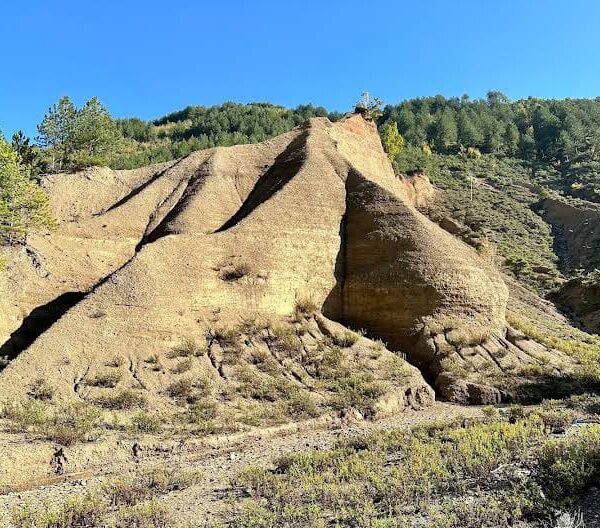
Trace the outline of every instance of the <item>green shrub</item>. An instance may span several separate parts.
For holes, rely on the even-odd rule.
[[[360,335],[350,330],[347,330],[340,334],[336,334],[333,336],[333,340],[336,345],[343,348],[347,348],[352,346],[360,339]]]
[[[14,431],[30,431],[63,445],[70,445],[78,441],[86,441],[99,426],[100,420],[100,411],[89,404],[79,403],[52,405],[36,400],[30,400],[23,402],[3,402],[0,417],[9,421],[10,429]]]
[[[198,483],[202,477],[202,472],[195,470],[183,470],[175,468],[156,467],[133,476],[113,480],[104,485],[103,490],[105,495],[112,506],[120,506],[124,505],[131,506],[143,501],[178,490],[182,490]]]
[[[428,425],[409,430],[381,431],[340,440],[333,448],[289,454],[274,460],[275,470],[253,467],[244,470],[232,480],[233,489],[242,489],[250,496],[244,503],[235,505],[231,512],[232,524],[239,528],[293,526],[337,526],[413,528],[429,526],[437,528],[491,528],[520,526],[520,522],[533,521],[535,526],[542,526],[553,507],[543,500],[535,469],[528,479],[519,478],[514,472],[518,468],[531,468],[536,462],[535,452],[545,437],[544,428],[539,417],[532,417],[513,425],[497,420],[463,427],[457,423]],[[584,480],[589,484],[591,474],[585,473]],[[556,455],[554,451],[548,455],[548,462]],[[586,456],[593,454],[587,449]]]
[[[600,426],[595,425],[587,428],[576,436],[548,440],[540,450],[539,454],[541,479],[550,497],[560,503],[569,502],[581,495],[582,491],[589,486],[600,484]]]
[[[192,339],[186,337],[180,345],[175,348],[168,354],[170,358],[182,357],[186,357],[199,356],[203,355],[205,351]]]
[[[241,370],[238,374],[240,382],[237,387],[237,391],[242,397],[262,401],[276,402],[282,399],[288,399],[297,388],[289,381],[281,377],[274,377],[260,374],[245,370]]]
[[[10,428],[15,431],[26,430],[30,427],[36,427],[43,426],[50,418],[50,414],[51,407],[47,404],[41,401],[35,400],[23,401],[25,402],[13,401],[4,401],[1,406],[0,413],[0,417],[10,422]]]
[[[309,393],[298,390],[293,393],[283,404],[285,409],[285,414],[296,419],[311,418],[319,416],[321,412],[317,404]]]
[[[35,508],[28,504],[11,512],[11,520],[14,528],[105,528],[106,505],[97,497],[91,494],[85,496],[68,499],[61,507],[54,509],[48,506],[39,506]]]
[[[393,383],[400,384],[404,383],[413,376],[413,371],[410,366],[405,360],[398,356],[393,356],[382,361],[381,369],[385,378]]]
[[[217,327],[215,328],[210,328],[207,333],[207,337],[209,341],[216,341],[224,348],[234,348],[239,346],[239,339],[240,335],[237,329],[230,327]]]
[[[505,265],[518,277],[519,277],[529,272],[529,264],[527,260],[521,256],[509,256],[505,261]]]
[[[203,398],[190,406],[187,410],[185,416],[186,420],[190,423],[200,423],[217,417],[218,413],[218,408],[216,402],[207,398]]]
[[[145,412],[140,412],[133,416],[131,423],[134,431],[142,433],[159,433],[162,429],[162,425],[163,421],[160,415],[152,414]]]
[[[372,417],[375,410],[375,404],[378,399],[386,393],[386,387],[380,382],[374,380],[372,374],[368,373],[350,373],[346,376],[342,376],[332,381],[326,386],[329,390],[335,393],[330,402],[331,406],[339,410],[346,410],[352,408],[357,409],[364,417]]]
[[[202,398],[210,395],[212,383],[209,378],[197,378],[193,379],[188,377],[173,381],[166,389],[167,395],[181,403],[188,403],[192,404]]]
[[[78,441],[85,441],[91,436],[100,425],[101,413],[95,407],[83,403],[79,404],[70,404],[58,407],[52,419],[47,425],[45,431],[45,437],[60,444],[68,446]]]
[[[172,514],[167,507],[154,500],[150,500],[133,506],[125,506],[120,508],[117,512],[114,528],[169,528],[174,526]]]
[[[552,432],[553,431],[563,429],[572,424],[577,414],[573,410],[563,409],[542,409],[535,414],[541,418],[542,422],[547,429]]]
[[[300,320],[313,315],[320,309],[313,297],[308,295],[297,297],[294,307],[294,313],[296,320]]]

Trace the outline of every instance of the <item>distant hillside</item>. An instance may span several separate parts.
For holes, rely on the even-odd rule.
[[[290,130],[311,117],[327,117],[333,121],[338,120],[341,114],[328,112],[325,108],[308,105],[303,105],[290,109],[268,103],[241,104],[229,102],[211,107],[201,106],[189,106],[182,110],[167,115],[153,121],[145,121],[135,118],[117,120],[117,125],[125,140],[120,151],[113,157],[111,168],[134,168],[153,163],[167,161],[184,156],[194,151],[212,147],[261,142]]]
[[[489,92],[485,99],[430,97],[410,99],[396,105],[386,105],[378,122],[380,130],[388,123],[395,122],[407,146],[395,162],[400,172],[428,169],[428,160],[422,149],[441,155],[465,154],[470,155],[489,154],[503,158],[515,158],[528,162],[531,173],[551,171],[553,180],[547,183],[568,195],[600,203],[600,99],[547,100],[534,98],[512,101],[499,92]],[[111,168],[132,168],[178,158],[197,150],[218,146],[260,142],[290,130],[310,117],[326,117],[335,122],[341,114],[311,105],[303,105],[290,109],[268,103],[241,104],[228,102],[217,106],[190,106],[152,121],[144,121],[137,118],[119,119],[116,124],[125,139],[110,161]]]

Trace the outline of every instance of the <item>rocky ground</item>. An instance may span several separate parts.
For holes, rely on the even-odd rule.
[[[354,421],[331,424],[308,423],[266,430],[261,434],[211,438],[206,440],[192,439],[179,440],[158,438],[147,435],[143,437],[121,437],[109,435],[96,441],[97,446],[67,448],[63,451],[66,458],[63,475],[55,475],[54,454],[59,447],[32,439],[25,439],[20,435],[3,433],[0,438],[3,445],[9,446],[27,441],[30,451],[46,449],[49,454],[47,478],[31,481],[16,492],[7,490],[0,497],[0,525],[8,526],[11,510],[30,504],[35,505],[46,504],[57,507],[68,498],[100,487],[102,483],[160,465],[189,470],[201,470],[202,476],[200,482],[184,490],[173,492],[160,498],[174,513],[178,520],[176,526],[200,527],[211,521],[217,521],[227,517],[230,479],[246,467],[257,465],[269,467],[275,457],[288,453],[295,453],[311,449],[326,449],[341,439],[380,429],[408,428],[416,425],[447,421],[462,417],[477,417],[482,415],[482,409],[438,402],[431,407],[420,411],[407,411],[392,418],[375,422],[369,421]],[[89,457],[90,452],[105,454],[82,465],[80,459]],[[130,453],[128,457],[110,456],[116,452]]]

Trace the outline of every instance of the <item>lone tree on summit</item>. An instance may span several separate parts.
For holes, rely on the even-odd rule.
[[[369,91],[362,92],[362,98],[355,106],[355,112],[362,114],[364,116],[373,120],[376,120],[383,115],[381,107],[384,103],[380,99],[376,97],[372,99],[369,98]]]

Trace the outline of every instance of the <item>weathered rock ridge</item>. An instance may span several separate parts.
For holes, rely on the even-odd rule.
[[[508,291],[498,272],[481,260],[475,251],[426,218],[414,206],[432,194],[431,186],[421,176],[417,181],[396,177],[384,152],[374,124],[355,114],[334,124],[321,117],[263,144],[208,149],[171,163],[129,171],[94,169],[76,174],[51,176],[44,183],[61,224],[56,233],[31,237],[27,246],[8,252],[9,271],[0,279],[0,337],[2,354],[13,360],[0,375],[0,399],[25,391],[30,380],[39,376],[56,381],[61,398],[82,398],[78,387],[118,356],[130,367],[122,385],[142,387],[153,395],[161,395],[167,379],[144,367],[145,361],[179,345],[185,339],[203,339],[213,329],[239,324],[240,320],[259,317],[286,318],[299,302],[314,304],[325,317],[378,338],[422,370],[443,398],[461,402],[490,403],[512,398],[508,391],[495,388],[493,381],[514,374],[525,365],[549,365],[560,371],[569,363],[564,356],[531,341],[507,327],[504,317]],[[407,379],[421,405],[427,400],[427,385],[414,369]],[[209,341],[205,364],[197,372],[210,371],[217,362]],[[259,345],[244,333],[246,356]],[[219,383],[227,384],[227,373],[215,373]],[[296,373],[294,384],[311,385]]]

